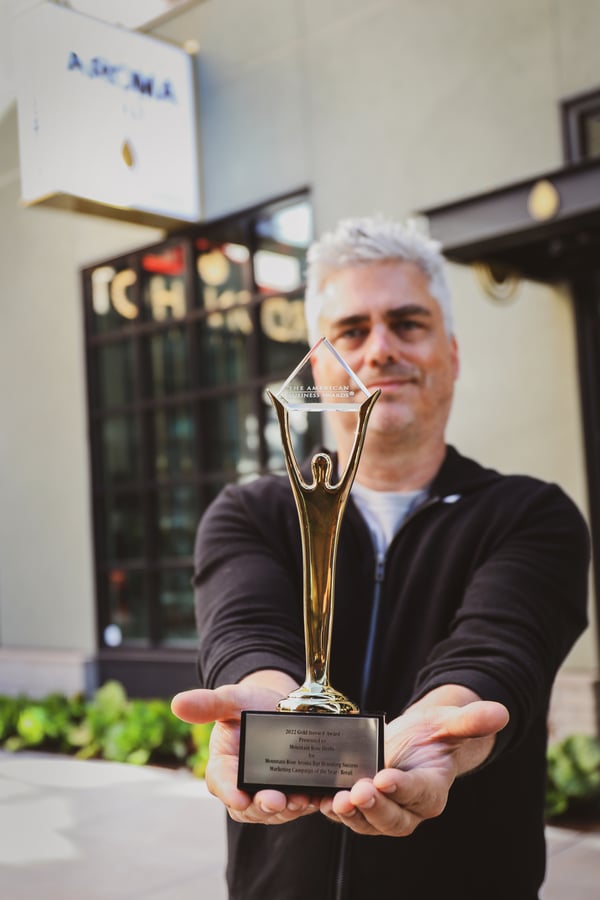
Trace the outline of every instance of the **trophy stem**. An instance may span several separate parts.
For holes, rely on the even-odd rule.
[[[278,710],[283,712],[340,713],[359,713],[358,707],[329,685],[329,662],[333,619],[335,572],[338,539],[343,515],[359,462],[369,417],[380,390],[366,399],[360,408],[352,450],[344,472],[338,484],[331,484],[333,466],[331,458],[325,453],[316,453],[311,462],[313,484],[307,484],[303,478],[293,451],[287,410],[272,393],[268,392],[278,416],[286,464],[297,508],[301,531],[303,555],[303,593],[306,658],[306,678],[303,685],[278,703]]]

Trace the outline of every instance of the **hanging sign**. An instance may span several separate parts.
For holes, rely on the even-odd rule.
[[[102,214],[136,222],[168,226],[172,221],[193,222],[201,219],[194,60],[180,48],[145,35],[101,22],[52,3],[43,3],[17,17],[14,33],[14,62],[18,107],[22,199],[26,205],[41,203]]]

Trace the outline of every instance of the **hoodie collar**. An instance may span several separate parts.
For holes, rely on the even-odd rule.
[[[463,456],[452,446],[448,444],[444,460],[430,487],[430,495],[448,499],[460,496],[466,493],[500,480],[502,476],[495,470],[484,467],[472,459]]]
[[[501,479],[501,475],[495,470],[484,467],[475,461],[462,455],[452,445],[447,445],[446,454],[441,466],[429,487],[429,496],[434,497],[446,498],[448,502],[452,502],[463,494],[472,491]],[[336,481],[339,477],[338,468],[338,457],[336,452],[332,452],[323,447],[319,447],[309,454],[301,468],[303,476],[310,481],[312,480],[311,467],[311,461],[316,453],[323,452],[331,456],[333,464],[333,477]]]

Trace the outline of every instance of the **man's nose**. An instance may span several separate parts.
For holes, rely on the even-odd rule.
[[[398,341],[392,331],[386,325],[377,325],[372,328],[368,338],[365,350],[367,363],[371,365],[383,365],[390,362],[397,361],[399,353]]]

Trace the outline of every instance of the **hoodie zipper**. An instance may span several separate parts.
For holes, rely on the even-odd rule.
[[[365,657],[361,681],[360,702],[360,708],[363,709],[370,685],[375,647],[375,642],[379,624],[381,597],[387,559],[390,551],[408,524],[423,511],[441,502],[446,502],[446,498],[435,495],[427,500],[408,515],[396,533],[385,554],[377,554],[375,561],[373,601],[371,611]],[[342,830],[336,869],[334,900],[344,900],[349,836],[349,830],[342,825]],[[459,499],[461,495],[451,495],[447,502],[452,503]]]
[[[383,582],[385,574],[386,554],[378,552],[375,562],[374,583],[372,609],[370,618],[365,657],[361,682],[360,698],[359,703],[362,710],[366,701],[367,691],[369,686],[370,674],[372,669],[376,635],[379,618],[379,612]]]
[[[374,585],[373,600],[369,625],[368,638],[361,681],[361,689],[360,704],[361,710],[365,704],[372,674],[375,645],[379,622],[382,589],[385,576],[385,567],[390,553],[403,531],[412,520],[427,509],[446,499],[434,495],[409,513],[394,536],[385,554],[378,554],[375,561]]]

